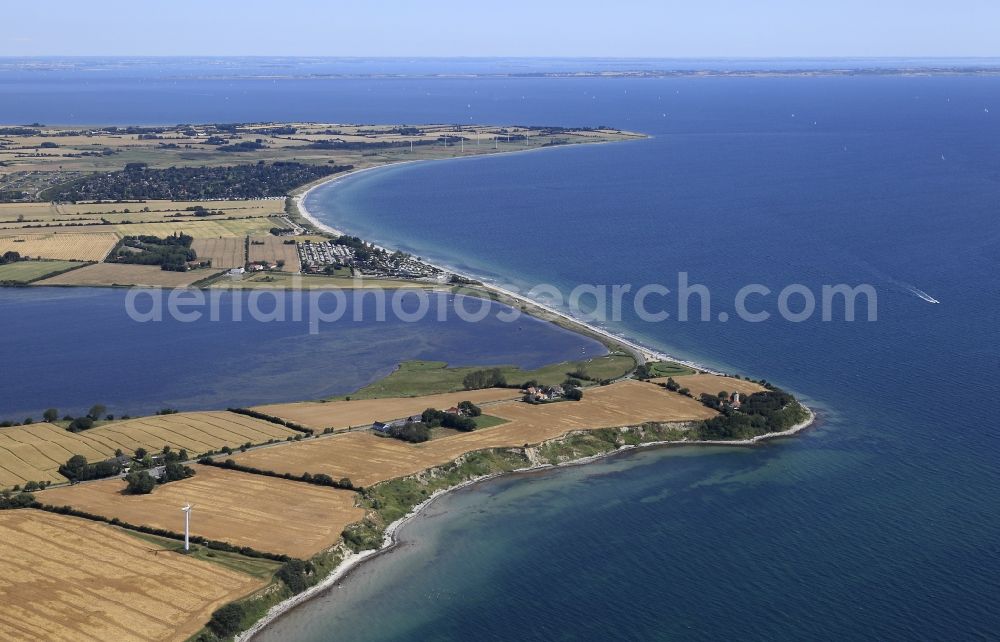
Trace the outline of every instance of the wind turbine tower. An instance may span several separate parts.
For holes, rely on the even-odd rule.
[[[184,545],[185,552],[189,552],[190,547],[189,543],[190,525],[190,513],[193,506],[188,504],[181,509],[185,516]]]

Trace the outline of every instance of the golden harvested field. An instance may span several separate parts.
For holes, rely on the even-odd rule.
[[[229,269],[244,266],[246,262],[245,253],[245,237],[226,237],[222,238],[205,238],[195,239],[192,244],[192,248],[196,253],[199,260],[211,259],[213,268]]]
[[[283,227],[287,224],[273,218],[261,217],[230,220],[223,219],[209,220],[186,220],[151,223],[122,224],[109,226],[122,236],[152,235],[162,237],[173,235],[176,231],[196,238],[215,238],[227,236],[245,237],[250,234],[266,234],[274,227]],[[87,231],[93,228],[84,226],[76,229]]]
[[[179,508],[187,503],[192,503],[191,532],[197,535],[259,550],[307,558],[336,544],[344,528],[364,517],[364,509],[355,506],[356,492],[318,486],[299,482],[194,465],[196,474],[191,478],[159,486],[149,495],[123,495],[124,481],[116,479],[50,489],[35,494],[39,502],[56,506],[69,505],[80,510],[137,524],[183,532],[183,515]]]
[[[0,429],[0,489],[31,481],[66,482],[65,478],[58,473],[58,467],[75,454],[83,455],[92,462],[109,458],[119,449],[130,454],[140,447],[157,453],[167,444],[175,450],[186,449],[192,457],[224,446],[237,447],[248,442],[263,443],[271,439],[283,439],[299,434],[281,426],[241,415],[222,412],[182,413],[144,418],[103,425],[81,433],[72,433],[52,424],[42,423]]]
[[[271,448],[260,449],[232,457],[241,464],[281,472],[325,473],[335,478],[348,477],[356,484],[366,486],[382,481],[411,474],[452,461],[464,453],[487,448],[518,447],[554,439],[571,431],[633,425],[648,421],[682,421],[708,419],[717,414],[695,400],[666,391],[657,386],[632,380],[626,380],[610,385],[586,390],[582,401],[539,405],[531,405],[515,402],[498,403],[489,407],[488,414],[510,420],[504,424],[467,433],[460,433],[414,445],[388,438],[378,437],[368,432],[353,432]]]
[[[26,221],[48,221],[60,216],[55,206],[49,203],[0,203],[0,224],[6,225],[9,222],[16,222],[21,216]]]
[[[714,395],[721,391],[732,392],[739,392],[745,396],[766,389],[756,383],[740,379],[709,374],[696,374],[674,377],[675,382],[680,386],[688,388],[693,396],[697,398],[703,393]],[[657,383],[666,382],[667,378],[659,378],[650,380]]]
[[[127,209],[134,214],[148,208],[149,212],[161,215],[176,214],[190,214],[187,208],[200,206],[212,211],[223,210],[224,216],[243,217],[252,216],[279,215],[284,213],[284,199],[256,199],[254,200],[193,201],[151,200],[126,203],[92,203],[58,204],[51,206],[64,215],[84,215],[120,213]]]
[[[492,388],[481,390],[475,390],[416,397],[324,402],[306,402],[257,406],[255,410],[319,430],[330,427],[341,428],[370,425],[375,421],[386,421],[418,414],[428,408],[447,409],[465,400],[480,404],[503,400],[518,399],[522,392],[512,389]]]
[[[36,285],[91,286],[133,285],[155,287],[186,287],[197,281],[207,278],[221,272],[222,270],[202,269],[185,272],[178,272],[161,270],[159,266],[106,263],[96,263],[53,277],[35,282]]]
[[[296,243],[286,243],[284,241],[293,240],[286,237],[276,237],[272,235],[266,236],[255,236],[250,238],[249,253],[250,262],[264,261],[270,264],[275,263],[279,260],[284,260],[284,265],[281,269],[287,272],[300,272],[301,266]]]
[[[236,447],[246,443],[262,443],[272,439],[282,440],[300,433],[272,423],[225,411],[180,413],[146,417],[103,425],[80,434],[92,437],[112,446],[130,452],[141,446],[149,450],[160,450],[165,445],[169,445],[175,450],[183,448],[192,456],[225,446]]]
[[[28,509],[4,511],[0,516],[0,638],[6,640],[46,640],[72,642],[84,640],[146,641],[183,640],[199,631],[218,607],[264,586],[262,580],[174,552],[158,550],[151,544],[109,525]]]
[[[118,224],[128,221],[135,223],[153,223],[157,222],[180,223],[196,223],[225,220],[231,218],[270,217],[284,215],[284,199],[260,199],[254,200],[200,201],[174,201],[156,200],[121,203],[0,203],[0,228],[13,229],[34,225],[64,226],[62,231],[73,232],[66,224],[101,224],[104,220]],[[220,215],[197,217],[186,208],[197,206],[203,207],[213,212],[222,211]],[[50,228],[44,231],[54,231]]]
[[[91,235],[97,233],[112,233],[122,236],[131,236],[148,235],[164,237],[179,233],[187,234],[195,238],[216,238],[228,236],[244,237],[249,234],[268,234],[271,228],[287,226],[285,222],[269,217],[230,219],[211,219],[207,220],[191,219],[170,220],[163,222],[153,222],[125,224],[64,226],[60,227],[55,226],[48,228],[43,232],[33,229],[17,232],[10,230],[0,231],[3,236],[34,234],[59,235]]]
[[[118,236],[110,231],[110,226],[101,226],[104,230],[91,230],[87,233],[80,233],[84,228],[76,228],[76,232],[59,233],[30,231],[18,232],[8,230],[0,233],[0,254],[9,251],[17,251],[24,257],[87,261],[98,261],[103,260],[119,240]]]
[[[61,483],[67,480],[57,472],[58,467],[75,454],[85,455],[91,462],[113,456],[115,450],[100,443],[94,443],[81,439],[80,434],[71,433],[57,426],[45,423],[37,423],[32,425],[0,429],[0,487],[5,488],[31,481]]]

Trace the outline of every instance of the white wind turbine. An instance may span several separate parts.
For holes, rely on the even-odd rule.
[[[187,504],[181,508],[185,515],[184,547],[185,552],[189,552],[189,544],[190,522],[190,513],[194,505]]]

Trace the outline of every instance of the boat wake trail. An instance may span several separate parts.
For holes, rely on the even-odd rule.
[[[929,294],[913,285],[899,280],[883,272],[868,262],[858,257],[854,257],[859,263],[879,278],[898,288],[911,294],[931,304],[940,304],[940,301],[933,297]]]
[[[904,284],[900,284],[913,294],[926,301],[932,304],[938,304],[941,302],[936,299],[932,297],[928,294],[918,288]]]

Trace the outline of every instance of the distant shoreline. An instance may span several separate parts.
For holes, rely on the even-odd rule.
[[[191,79],[212,80],[305,80],[328,81],[332,80],[451,79],[569,79],[592,78],[612,79],[617,78],[641,79],[688,78],[710,77],[719,78],[788,78],[878,76],[1000,76],[1000,62],[986,65],[961,65],[945,66],[925,65],[884,67],[872,66],[850,67],[806,67],[794,69],[773,69],[703,68],[694,67],[683,69],[627,69],[604,71],[583,69],[575,71],[504,72],[436,73],[363,73],[226,75],[214,76],[192,76]],[[736,65],[741,60],[733,60]]]

